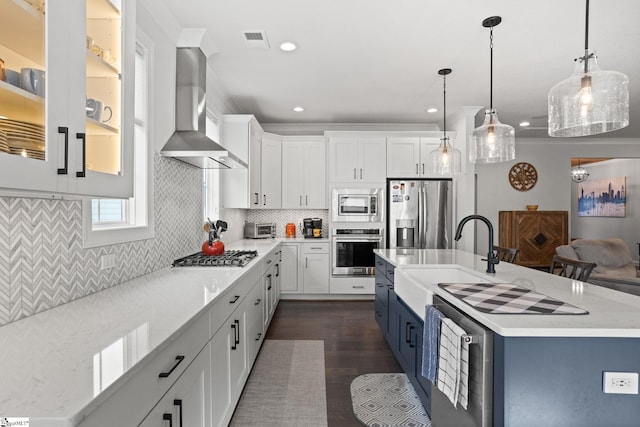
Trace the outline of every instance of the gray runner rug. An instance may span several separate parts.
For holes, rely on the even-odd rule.
[[[431,422],[413,387],[404,373],[383,373],[381,374],[367,374],[356,377],[351,384],[352,405],[355,414],[359,421],[369,427],[391,427],[395,426],[410,427],[431,427]]]
[[[324,340],[265,340],[229,426],[242,427],[261,426],[259,427],[327,427],[327,411],[324,354]]]

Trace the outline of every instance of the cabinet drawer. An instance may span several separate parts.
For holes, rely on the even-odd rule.
[[[111,396],[83,421],[78,425],[85,427],[112,425],[115,417],[122,420],[128,420],[128,425],[137,425],[156,404],[191,363],[208,342],[209,318],[205,315],[201,315],[189,325],[163,349],[150,360],[141,362],[144,364],[138,370],[135,365],[127,375],[131,378],[118,389]]]
[[[256,264],[229,289],[215,301],[209,311],[210,325],[209,338],[213,337],[217,331],[224,323],[237,307],[239,307],[245,298],[262,275],[262,268],[261,264]]]
[[[327,242],[318,242],[316,243],[303,243],[303,252],[306,253],[329,253],[329,243]]]
[[[332,278],[331,283],[331,294],[375,294],[375,279],[349,279],[337,280]]]
[[[262,273],[264,274],[275,265],[279,261],[280,257],[280,248],[274,250],[266,256],[262,263]]]

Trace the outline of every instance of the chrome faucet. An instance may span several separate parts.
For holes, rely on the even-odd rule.
[[[499,257],[494,253],[493,246],[493,227],[490,221],[486,217],[479,215],[469,215],[461,220],[457,227],[455,235],[454,240],[457,241],[462,237],[462,231],[463,227],[468,221],[476,219],[481,221],[485,223],[488,227],[489,236],[488,241],[487,268],[486,273],[495,273],[495,264],[499,264]]]

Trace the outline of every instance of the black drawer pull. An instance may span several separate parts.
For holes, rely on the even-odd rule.
[[[166,413],[164,413],[163,416],[163,420],[168,421],[169,421],[169,427],[172,427],[172,414]]]
[[[160,378],[164,378],[169,377],[171,373],[175,370],[180,363],[184,360],[185,356],[179,355],[175,357],[176,362],[168,372],[161,372],[159,375]]]
[[[84,133],[76,133],[76,138],[81,140],[82,144],[82,170],[77,172],[76,173],[76,177],[77,177],[81,178],[86,176],[86,134]]]
[[[406,322],[405,329],[405,341],[406,343],[410,343],[410,322]]]
[[[411,333],[414,328],[414,326],[410,326],[409,329],[409,346],[410,348],[414,348],[415,346],[413,342],[413,335]]]
[[[257,335],[257,338],[254,340],[259,341],[260,341],[262,334],[260,331]]]
[[[237,334],[237,330],[235,322],[233,323],[235,324],[231,324],[231,328],[233,329],[233,342],[231,348],[231,350],[236,350],[237,348],[237,340],[236,338]]]
[[[239,295],[235,295],[234,297],[235,298],[228,302],[231,304],[235,304],[233,303],[237,302],[240,297]]]
[[[237,346],[240,342],[240,333],[239,324],[239,320],[234,320],[234,323],[236,324],[237,338],[235,339],[235,343]]]
[[[261,303],[261,299],[257,299],[255,303],[253,304],[255,305],[259,305]]]

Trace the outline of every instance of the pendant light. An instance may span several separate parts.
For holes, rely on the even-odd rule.
[[[572,169],[570,174],[572,182],[580,183],[586,181],[590,175],[584,167],[581,167],[580,160],[579,158],[577,167]]]
[[[429,153],[429,160],[430,170],[434,175],[445,176],[451,176],[460,172],[460,167],[461,155],[460,151],[452,147],[446,133],[446,76],[453,71],[449,68],[439,69],[438,74],[443,76],[443,113],[444,117],[443,134],[439,147]]]
[[[576,68],[571,76],[555,85],[548,93],[548,132],[551,137],[573,137],[595,135],[620,129],[629,125],[629,94],[628,89],[629,81],[625,74],[614,71],[604,71],[598,67],[595,54],[589,51],[588,42],[589,18],[589,0],[586,1],[585,44],[584,56],[576,58]]]
[[[501,23],[501,17],[497,16],[493,16],[483,20],[482,25],[486,28],[490,28],[490,105],[489,109],[485,111],[485,118],[483,124],[479,127],[474,129],[472,135],[472,147],[470,151],[470,161],[476,163],[492,163],[509,161],[515,159],[515,133],[514,128],[506,124],[502,124],[498,119],[496,111],[493,108],[493,28]]]

